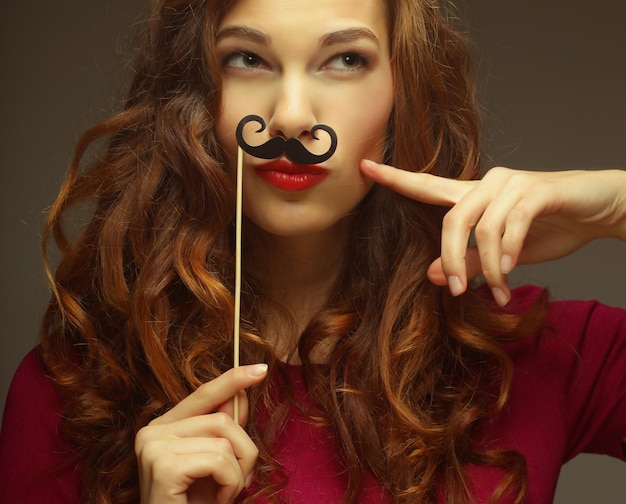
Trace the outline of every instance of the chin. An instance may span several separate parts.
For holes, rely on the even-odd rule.
[[[255,224],[262,232],[279,237],[291,238],[305,237],[313,235],[317,235],[330,229],[326,226],[312,225],[271,225],[265,224],[261,225]]]
[[[249,219],[257,229],[266,234],[278,237],[291,238],[308,238],[317,236],[321,238],[326,235],[333,235],[339,232],[345,232],[351,220],[343,215],[342,217],[330,219],[318,218],[310,218],[306,219],[302,218],[284,219],[271,220],[266,218],[260,219],[249,217]]]

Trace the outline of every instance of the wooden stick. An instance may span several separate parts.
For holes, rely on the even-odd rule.
[[[238,145],[237,158],[236,189],[236,233],[235,256],[235,284],[234,331],[233,356],[234,368],[239,368],[240,324],[241,300],[241,279],[242,223],[242,192],[243,152],[242,148]],[[239,424],[239,398],[238,394],[234,398],[234,421]]]

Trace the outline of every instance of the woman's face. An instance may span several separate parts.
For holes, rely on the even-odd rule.
[[[364,158],[382,161],[393,98],[392,70],[390,65],[387,20],[383,0],[238,0],[226,14],[218,29],[217,51],[223,67],[223,107],[217,126],[218,141],[227,149],[232,168],[236,165],[236,127],[244,116],[255,114],[265,118],[267,129],[256,134],[259,125],[252,122],[243,132],[248,144],[259,145],[274,136],[299,139],[312,153],[321,154],[329,148],[330,140],[324,131],[317,132],[318,140],[311,137],[311,128],[320,122],[331,126],[337,134],[338,144],[334,156],[319,165],[297,166],[282,155],[278,160],[266,160],[245,155],[243,176],[244,214],[267,233],[285,236],[299,236],[332,229],[355,208],[371,188],[372,183],[361,176],[358,162]]]

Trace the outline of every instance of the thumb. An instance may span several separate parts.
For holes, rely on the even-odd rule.
[[[460,279],[463,285],[467,285],[467,280],[478,276],[482,273],[482,269],[479,256],[478,249],[475,247],[468,247],[465,258],[467,278],[463,279]],[[448,278],[443,269],[441,257],[439,257],[430,265],[427,271],[427,277],[434,285],[441,286],[448,286]]]

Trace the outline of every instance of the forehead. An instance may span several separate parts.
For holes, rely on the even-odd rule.
[[[267,33],[271,36],[273,32],[281,32],[293,37],[299,37],[307,35],[317,36],[350,26],[363,26],[375,33],[377,37],[384,39],[388,37],[387,28],[387,16],[384,0],[236,0],[227,11],[220,24],[220,29],[232,25],[240,25],[251,26]]]

